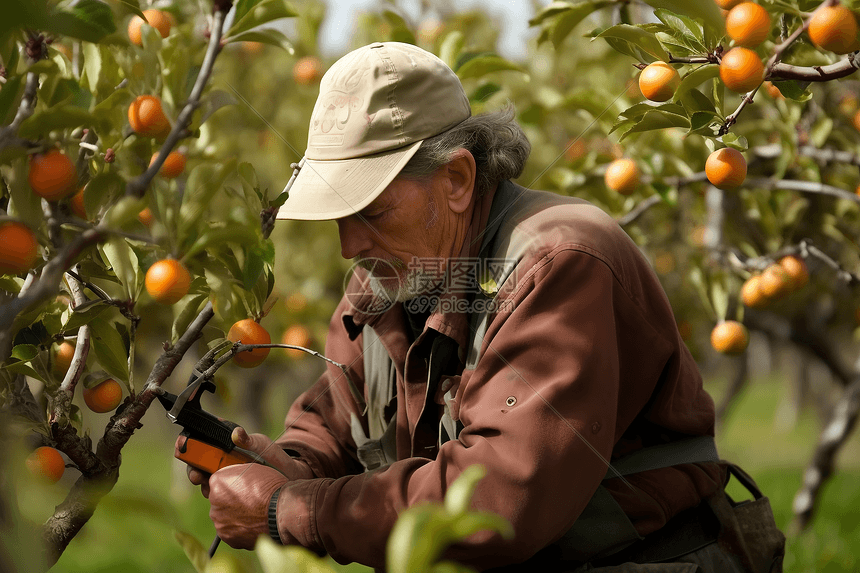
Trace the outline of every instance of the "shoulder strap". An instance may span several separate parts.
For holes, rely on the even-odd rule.
[[[393,397],[396,371],[387,350],[374,330],[366,324],[362,332],[364,368],[364,377],[367,399],[366,405],[367,411],[368,434],[364,432],[361,422],[355,414],[351,414],[351,433],[357,448],[357,456],[368,471],[392,463],[396,458],[394,423],[386,423],[384,410]]]

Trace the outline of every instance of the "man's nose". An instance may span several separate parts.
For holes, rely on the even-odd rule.
[[[343,258],[349,260],[354,258],[364,252],[367,252],[372,246],[372,242],[370,239],[371,230],[368,223],[355,215],[351,215],[343,218],[337,219],[341,248],[341,254]]]

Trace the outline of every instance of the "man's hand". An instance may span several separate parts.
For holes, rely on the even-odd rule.
[[[313,473],[307,465],[288,456],[281,447],[275,444],[265,434],[247,434],[243,427],[238,427],[233,430],[231,438],[238,447],[251,451],[259,455],[265,462],[278,470],[289,480],[314,478]],[[208,499],[210,494],[209,474],[189,466],[187,466],[187,474],[192,484],[201,486],[201,494]],[[177,452],[185,438],[181,436],[177,438],[176,447]]]
[[[253,549],[257,540],[260,535],[269,535],[268,522],[268,505],[273,492],[286,484],[288,480],[275,469],[257,464],[239,464],[225,467],[212,474],[208,481],[208,496],[210,503],[210,516],[221,539],[232,547],[239,549]]]

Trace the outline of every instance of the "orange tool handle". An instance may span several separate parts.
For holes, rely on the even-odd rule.
[[[224,467],[237,464],[249,463],[254,460],[239,452],[226,452],[216,447],[191,438],[187,438],[176,452],[175,457],[189,465],[197,469],[211,474]]]

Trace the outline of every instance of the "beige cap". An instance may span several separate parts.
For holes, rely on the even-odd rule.
[[[323,220],[340,218],[358,212],[378,197],[414,154],[424,139],[439,134],[471,116],[469,101],[456,74],[436,56],[414,45],[394,42],[372,44],[350,52],[333,64],[321,80],[320,91],[310,122],[307,149],[299,168],[287,186],[290,196],[278,212],[277,219]]]

